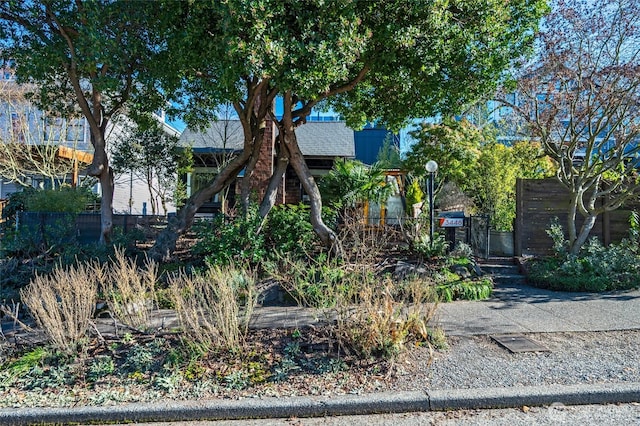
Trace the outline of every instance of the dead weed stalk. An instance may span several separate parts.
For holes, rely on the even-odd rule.
[[[28,308],[36,322],[42,329],[49,340],[56,349],[68,353],[72,353],[78,350],[79,345],[86,336],[97,300],[98,284],[104,280],[104,268],[96,262],[89,262],[84,264],[81,263],[73,267],[65,268],[58,266],[48,276],[36,275],[26,287],[20,291],[22,300]]]
[[[362,357],[380,356],[391,358],[400,353],[405,347],[408,342],[425,343],[429,342],[430,334],[430,322],[434,317],[436,308],[435,299],[435,293],[430,286],[425,286],[418,280],[408,283],[408,294],[397,301],[398,293],[394,289],[394,284],[388,277],[383,283],[375,284],[370,282],[360,288],[355,303],[339,304],[336,310],[336,334],[341,347],[355,352]]]
[[[244,343],[248,331],[249,323],[256,301],[257,295],[255,289],[256,277],[254,273],[247,268],[238,268],[234,266],[228,266],[222,267],[212,266],[203,274],[188,275],[183,271],[169,278],[169,292],[187,339],[204,348],[221,348],[232,351],[238,351]]]
[[[118,320],[127,325],[137,329],[148,327],[152,310],[156,307],[155,292],[155,286],[158,279],[158,264],[148,258],[142,268],[138,267],[134,259],[127,259],[123,250],[116,249],[112,263],[107,268],[107,278],[104,283],[103,288],[105,298],[110,311]]]

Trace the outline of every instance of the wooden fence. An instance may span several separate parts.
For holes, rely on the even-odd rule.
[[[554,218],[558,219],[566,233],[569,204],[569,191],[553,178],[540,180],[522,179],[517,180],[516,197],[516,216],[514,230],[514,250],[516,256],[529,255],[540,255],[551,254],[553,242],[546,232]],[[606,245],[614,242],[618,242],[629,235],[629,217],[632,211],[640,211],[640,200],[636,198],[618,210],[602,214],[598,218],[590,236],[598,237],[602,243]],[[578,213],[577,227],[581,226],[583,221]]]

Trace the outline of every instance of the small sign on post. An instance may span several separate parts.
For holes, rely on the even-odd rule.
[[[441,228],[446,228],[446,239],[449,243],[451,248],[455,246],[456,234],[456,228],[465,227],[465,217],[463,211],[450,211],[448,212],[441,212],[438,218],[438,223]]]
[[[439,220],[439,226],[443,228],[447,228],[464,227],[464,211],[451,211],[449,212],[441,212],[438,218]]]
[[[464,225],[464,218],[439,217],[439,223],[440,227],[446,228],[455,227],[463,227]]]

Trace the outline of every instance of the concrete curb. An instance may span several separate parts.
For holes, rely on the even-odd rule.
[[[309,417],[431,411],[463,409],[512,408],[526,406],[549,405],[556,402],[570,405],[640,402],[640,383],[613,383],[592,385],[557,385],[507,388],[461,389],[386,393],[324,397],[260,398],[236,400],[173,401],[162,403],[94,407],[7,409],[0,410],[0,425],[23,425],[36,424],[157,422],[262,418]]]
[[[602,404],[640,402],[640,383],[633,382],[629,383],[591,384],[536,386],[501,388],[434,390],[428,392],[430,399],[430,410],[435,411],[466,409],[513,408],[525,406],[539,406],[560,403],[567,405]]]

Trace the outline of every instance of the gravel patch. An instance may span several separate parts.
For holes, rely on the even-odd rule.
[[[512,353],[486,336],[460,337],[449,337],[449,350],[435,352],[431,362],[415,353],[403,361],[403,368],[398,369],[395,388],[399,390],[414,390],[422,388],[441,389],[528,386],[556,384],[570,385],[621,382],[640,382],[640,330],[627,331],[534,333],[525,336],[549,348],[549,352]]]

